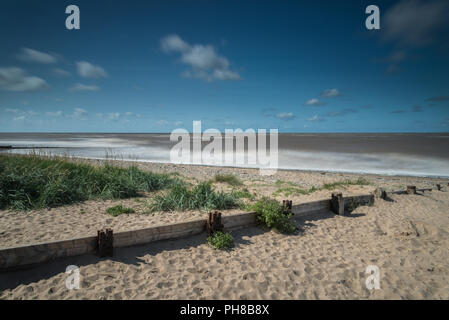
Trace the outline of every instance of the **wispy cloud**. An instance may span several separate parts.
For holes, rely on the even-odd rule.
[[[339,111],[332,111],[327,113],[326,115],[329,117],[338,117],[347,115],[357,113],[357,110],[351,108],[347,108]]]
[[[158,120],[156,123],[161,126],[164,126],[168,124],[169,122],[167,120],[161,119],[162,120]]]
[[[241,79],[240,75],[236,72],[229,69],[229,63],[228,59],[218,54],[213,46],[209,45],[203,45],[199,44],[191,45],[182,39],[177,34],[167,36],[161,40],[161,47],[164,52],[169,53],[175,52],[181,54],[181,62],[189,66],[191,68],[182,73],[182,77],[197,78],[207,81],[222,80],[237,80]]]
[[[91,91],[95,92],[100,90],[100,88],[98,86],[94,85],[87,85],[79,83],[78,83],[68,89],[71,91]]]
[[[416,105],[412,107],[412,112],[418,113],[416,112],[422,112],[423,110],[422,106]]]
[[[18,116],[13,118],[13,121],[22,121],[26,120],[26,116],[24,115],[20,116]]]
[[[315,115],[312,117],[307,119],[307,121],[314,122],[321,122],[325,120],[317,115]]]
[[[291,112],[281,112],[283,113],[279,113],[274,116],[277,118],[283,120],[291,120],[295,118],[295,115]]]
[[[104,78],[108,77],[108,75],[106,71],[100,66],[96,65],[94,65],[86,61],[81,61],[76,63],[77,67],[78,74],[83,77],[88,78]]]
[[[118,112],[112,112],[110,113],[97,113],[96,116],[103,119],[107,120],[116,121],[121,117],[121,114]]]
[[[57,111],[53,112],[46,112],[45,114],[50,117],[61,117],[63,113],[61,112],[63,111]]]
[[[5,108],[4,110],[5,112],[14,113],[18,113],[22,110],[18,109],[10,108]]]
[[[422,106],[416,105],[408,109],[400,109],[394,110],[389,113],[394,114],[402,114],[410,112],[417,113],[422,112],[423,110]]]
[[[314,98],[308,100],[303,104],[306,106],[321,106],[326,104],[318,99]]]
[[[79,108],[75,108],[72,114],[69,115],[70,118],[77,120],[86,120],[88,117],[88,113],[85,109]]]
[[[69,72],[63,69],[57,68],[55,68],[52,70],[54,75],[62,77],[70,77],[72,74]]]
[[[35,91],[47,88],[49,87],[46,81],[40,78],[35,76],[31,76],[27,75],[23,69],[15,67],[8,68],[0,68],[0,90],[11,91]]]
[[[333,98],[338,97],[342,95],[340,91],[338,89],[334,88],[335,89],[328,89],[324,90],[322,94],[321,93],[321,97],[328,98]]]
[[[53,55],[43,52],[28,48],[22,48],[22,52],[15,56],[19,59],[19,60],[27,62],[34,62],[46,64],[53,64],[57,62],[57,58]]]
[[[402,47],[417,47],[431,44],[435,39],[437,31],[443,26],[449,22],[447,18],[449,13],[449,3],[444,0],[439,0],[433,1],[427,0],[425,1],[417,0],[406,1],[402,1],[394,6],[386,12],[383,18],[383,26],[381,30],[382,40],[388,42],[393,42]]]
[[[406,111],[401,109],[397,110],[394,110],[389,113],[393,114],[401,114],[406,113]]]
[[[437,97],[433,97],[426,99],[426,101],[433,102],[438,102],[449,101],[449,96],[435,96]]]

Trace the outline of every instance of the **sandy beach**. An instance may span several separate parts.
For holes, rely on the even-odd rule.
[[[296,171],[279,171],[273,176],[259,176],[258,170],[149,163],[137,163],[141,169],[169,173],[176,172],[192,183],[208,180],[216,174],[233,173],[245,183],[239,187],[258,197],[264,195],[271,196],[279,200],[291,199],[295,204],[329,197],[331,191],[324,188],[306,195],[293,193],[291,188],[318,188],[324,184],[363,178],[369,183],[365,185],[339,185],[331,192],[340,191],[347,195],[368,194],[378,186],[384,187],[387,191],[404,189],[406,185],[415,185],[419,188],[434,188],[416,195],[392,195],[388,201],[378,199],[373,206],[360,206],[348,217],[329,214],[315,214],[297,218],[298,232],[292,235],[280,234],[261,226],[231,230],[236,246],[230,251],[215,250],[206,243],[204,234],[172,241],[163,241],[135,247],[117,249],[113,258],[101,258],[91,255],[68,258],[42,264],[29,269],[0,273],[0,299],[449,299],[449,189],[444,179]],[[0,211],[0,246],[5,247],[72,238],[76,236],[92,235],[101,227],[108,226],[121,231],[205,217],[206,213],[201,211],[147,213],[145,203],[154,195],[149,193],[137,198],[122,200],[92,201],[56,208],[23,212],[6,210]],[[81,286],[79,290],[67,290],[65,268],[72,264],[80,266]],[[368,290],[365,286],[365,270],[368,265],[377,265],[380,271],[380,290]],[[115,217],[105,214],[106,207],[121,204],[134,208],[137,213]],[[216,189],[225,190],[236,188],[222,183],[214,183]],[[436,182],[443,185],[441,192],[435,189]],[[225,215],[242,210],[223,211]],[[97,160],[81,160],[98,164]],[[120,162],[124,167],[130,163]]]

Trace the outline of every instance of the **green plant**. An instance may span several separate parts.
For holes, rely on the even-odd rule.
[[[186,186],[182,184],[175,185],[168,193],[156,196],[150,204],[150,211],[166,211],[181,210],[204,209],[208,210],[217,209],[227,209],[239,206],[238,196],[234,193],[217,192],[211,187],[210,183],[204,182],[190,189]]]
[[[236,176],[232,174],[216,174],[213,181],[218,182],[226,183],[232,186],[238,186],[243,185],[243,182]]]
[[[122,206],[122,205],[118,205],[116,206],[107,208],[106,211],[109,214],[115,217],[120,215],[123,214],[130,214],[135,213],[135,210],[131,208],[125,207]]]
[[[214,232],[214,233],[206,239],[209,244],[217,249],[224,250],[232,248],[234,244],[233,239],[233,237],[228,233],[226,233],[218,231],[219,232]]]
[[[248,207],[252,210],[255,211],[258,221],[264,223],[267,227],[272,228],[282,233],[293,233],[296,229],[296,224],[291,220],[292,214],[285,214],[283,206],[279,202],[275,200],[264,197],[260,200]]]

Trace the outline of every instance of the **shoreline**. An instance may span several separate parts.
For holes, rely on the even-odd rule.
[[[264,168],[256,167],[234,166],[227,165],[197,164],[194,163],[181,164],[164,161],[140,159],[122,159],[102,157],[88,157],[52,154],[52,155],[39,154],[36,156],[51,157],[55,156],[67,159],[105,161],[139,163],[148,163],[172,165],[184,166],[203,167],[239,169],[243,169],[260,170]],[[438,180],[445,179],[449,179],[449,175],[431,175],[409,174],[399,174],[393,173],[389,174],[364,171],[351,171],[341,170],[319,169],[306,169],[284,168],[278,168],[277,171],[305,172],[306,173],[327,173],[334,174],[357,175],[364,175],[386,177],[413,178],[433,179]],[[0,149],[0,154],[23,155],[27,155],[29,154],[18,153],[2,152]],[[37,147],[37,149],[56,148],[64,148],[62,147]],[[34,149],[32,148],[18,147],[12,149]]]

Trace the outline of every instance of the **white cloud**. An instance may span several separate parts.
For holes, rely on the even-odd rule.
[[[240,75],[238,73],[228,70],[214,70],[213,77],[214,78],[220,80],[238,80],[240,79]]]
[[[55,112],[46,112],[46,115],[52,117],[58,117],[62,116],[62,111],[57,111]]]
[[[91,63],[84,61],[76,62],[78,74],[83,77],[88,78],[106,78],[108,75],[106,71],[100,66],[91,64]]]
[[[5,112],[14,113],[18,113],[21,111],[18,109],[5,108],[4,110]]]
[[[189,50],[190,46],[189,44],[184,41],[177,35],[169,35],[161,40],[161,45],[162,49],[166,52],[169,52],[180,51],[180,52]]]
[[[402,1],[394,6],[386,12],[383,18],[384,25],[381,29],[382,39],[387,42],[395,42],[402,46],[411,46],[415,47],[428,45],[435,40],[436,31],[448,22],[449,4],[446,0],[426,1],[410,0],[412,1]]]
[[[85,110],[81,108],[75,108],[73,112],[69,117],[78,120],[83,120],[87,119],[88,115],[88,112]]]
[[[46,64],[52,64],[57,62],[57,58],[54,56],[47,53],[41,52],[33,49],[27,48],[22,48],[22,52],[16,56],[18,59],[23,61],[30,62],[34,62]]]
[[[112,112],[110,113],[97,113],[96,115],[101,118],[106,120],[117,121],[121,116],[121,114],[117,112]]]
[[[168,121],[166,120],[158,120],[157,123],[158,125],[163,126],[167,125],[168,123]]]
[[[202,79],[207,81],[220,80],[237,80],[241,79],[240,75],[237,72],[229,70],[229,61],[225,57],[218,55],[213,46],[209,45],[203,45],[199,44],[191,45],[184,41],[177,35],[169,35],[161,40],[161,47],[165,53],[176,52],[181,54],[181,62],[182,62],[192,68],[185,71],[182,75],[183,77],[196,78]]]
[[[357,110],[351,108],[347,108],[339,111],[331,111],[327,113],[327,116],[330,117],[334,117],[345,116],[345,115],[357,113]]]
[[[306,106],[320,106],[325,104],[318,99],[314,98],[307,100],[305,103]]]
[[[275,117],[279,119],[286,120],[290,120],[295,118],[294,114],[290,112],[283,112],[281,113],[277,113]]]
[[[327,98],[332,98],[336,97],[341,96],[341,94],[338,89],[334,88],[335,89],[328,89],[324,90],[324,91],[321,96]]]
[[[315,115],[312,117],[307,119],[307,121],[316,122],[320,122],[324,120],[316,115]]]
[[[34,91],[43,89],[49,87],[46,81],[38,77],[32,76],[28,76],[24,70],[19,68],[13,67],[8,68],[0,68],[0,90],[11,91]]]
[[[99,91],[100,89],[98,86],[94,85],[87,85],[79,83],[77,83],[68,90],[73,91]]]
[[[9,113],[17,114],[15,115],[27,116],[27,115],[31,116],[35,116],[40,114],[41,113],[31,110],[24,110],[13,108],[6,108],[2,110]]]
[[[70,77],[72,74],[69,72],[63,69],[58,68],[54,68],[53,71],[53,73],[57,76],[66,77]]]
[[[27,118],[23,115],[22,116],[14,117],[13,120],[16,121],[23,121]]]

